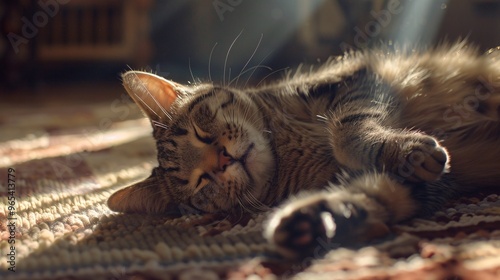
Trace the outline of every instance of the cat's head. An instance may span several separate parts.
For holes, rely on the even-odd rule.
[[[248,95],[238,90],[216,87],[210,84],[187,86],[172,82],[150,73],[135,71],[129,71],[122,76],[125,89],[150,120],[153,127],[153,135],[157,144],[159,166],[154,169],[150,177],[141,182],[118,191],[109,198],[108,205],[112,210],[122,212],[153,213],[175,213],[183,206],[204,212],[214,212],[227,211],[239,207],[257,207],[265,192],[265,187],[273,177],[275,164],[271,148],[264,132],[266,128],[265,119],[257,106]]]

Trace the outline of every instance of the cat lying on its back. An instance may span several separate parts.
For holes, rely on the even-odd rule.
[[[356,52],[330,61],[314,72],[294,75],[276,83],[256,88],[228,88],[209,83],[187,86],[178,84],[149,73],[134,71],[123,74],[124,86],[133,99],[151,120],[157,145],[159,165],[146,180],[112,194],[108,202],[110,209],[122,212],[177,213],[181,204],[205,213],[230,212],[241,209],[251,212],[264,210],[276,205],[282,206],[271,215],[264,234],[286,257],[302,257],[311,254],[319,239],[346,244],[362,241],[387,232],[387,226],[417,215],[432,213],[448,199],[458,194],[484,187],[500,187],[500,50],[481,56],[463,43],[425,52]],[[308,193],[300,195],[282,204],[285,199],[305,189]]]

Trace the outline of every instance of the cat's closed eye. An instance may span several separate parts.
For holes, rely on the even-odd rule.
[[[205,144],[210,145],[214,142],[215,138],[211,136],[207,133],[200,129],[197,125],[193,123],[193,127],[196,138],[201,142]]]
[[[212,179],[210,175],[207,173],[202,173],[204,174],[200,175],[196,184],[196,188],[197,190],[205,185]]]

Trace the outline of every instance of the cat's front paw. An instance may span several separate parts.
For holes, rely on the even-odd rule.
[[[308,198],[292,202],[283,208],[274,213],[269,221],[265,230],[265,236],[276,248],[279,253],[285,257],[291,259],[301,259],[308,256],[318,257],[325,253],[330,249],[355,241],[360,232],[359,230],[362,226],[366,219],[367,213],[365,209],[352,203],[338,201],[338,203],[332,204],[332,202],[319,196]]]
[[[406,180],[413,182],[430,182],[438,180],[443,174],[449,171],[449,157],[446,149],[439,144],[437,140],[432,137],[423,135],[412,135],[409,137],[404,137],[403,140],[398,143],[402,152],[396,167],[393,172],[398,176]]]

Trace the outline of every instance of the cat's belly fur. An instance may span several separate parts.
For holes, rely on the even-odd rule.
[[[500,123],[491,121],[489,122],[481,121],[482,117],[473,112],[468,112],[468,118],[462,117],[459,113],[451,112],[450,106],[445,106],[450,103],[444,99],[438,99],[440,105],[435,107],[434,111],[423,110],[424,106],[419,103],[420,100],[415,98],[409,102],[403,109],[401,119],[406,120],[398,125],[402,128],[411,127],[430,135],[436,137],[447,150],[450,156],[450,171],[457,183],[465,189],[471,188],[475,188],[479,185],[484,185],[496,187],[500,178],[500,163],[497,162],[500,157],[500,146],[498,143],[500,127]]]
[[[270,193],[279,194],[278,199],[283,199],[294,193],[304,190],[309,190],[323,188],[330,182],[335,182],[339,169],[333,155],[332,149],[328,137],[329,134],[324,126],[320,124],[313,125],[309,124],[302,125],[298,122],[294,122],[293,126],[285,122],[281,122],[275,125],[280,125],[282,129],[271,130],[279,135],[274,135],[274,148],[277,156],[276,163],[277,165],[274,185],[270,187],[275,189]]]

